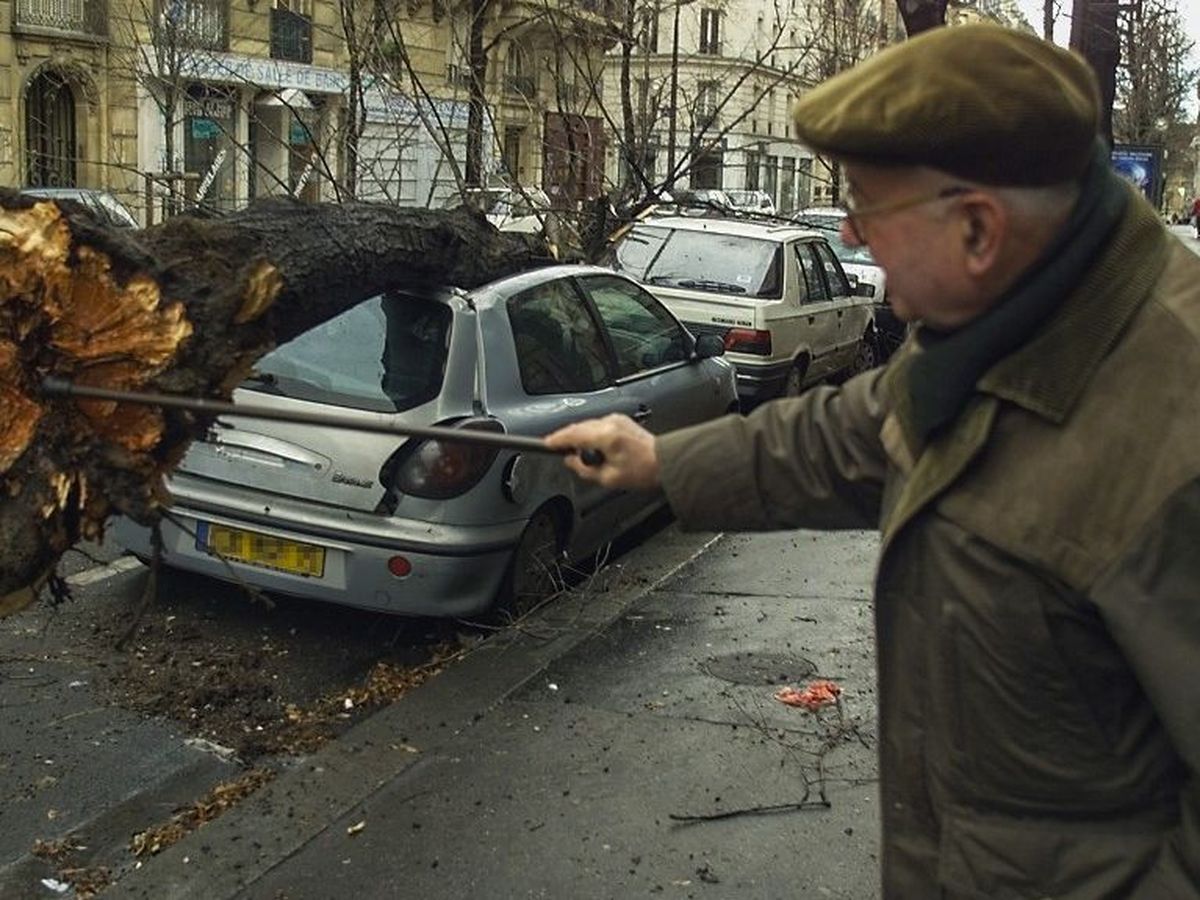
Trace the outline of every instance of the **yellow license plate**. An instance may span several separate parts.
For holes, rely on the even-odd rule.
[[[323,575],[325,560],[325,549],[319,546],[286,540],[263,534],[209,523],[203,523],[197,533],[197,542],[202,549],[242,563],[309,577],[319,577]]]

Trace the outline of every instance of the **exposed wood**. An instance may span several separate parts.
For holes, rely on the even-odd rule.
[[[60,555],[81,538],[98,538],[110,513],[121,512],[149,525],[158,520],[163,476],[179,461],[191,440],[206,429],[212,416],[104,401],[39,397],[37,386],[49,375],[88,385],[226,399],[265,351],[384,289],[453,285],[469,288],[552,260],[543,241],[530,236],[499,233],[481,217],[462,210],[447,212],[369,204],[303,204],[286,198],[261,202],[221,220],[180,217],[148,230],[122,233],[101,228],[78,206],[31,200],[0,188],[0,608],[21,606],[50,575]]]

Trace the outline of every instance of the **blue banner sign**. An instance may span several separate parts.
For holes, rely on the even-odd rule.
[[[1117,173],[1135,185],[1157,209],[1161,205],[1163,182],[1163,148],[1156,146],[1144,146],[1115,144],[1111,153],[1112,166]]]

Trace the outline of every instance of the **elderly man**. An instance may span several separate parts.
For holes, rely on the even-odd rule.
[[[847,193],[844,239],[867,244],[885,270],[896,313],[920,326],[886,369],[761,407],[754,413],[654,437],[620,416],[580,423],[547,437],[551,447],[601,450],[606,460],[594,469],[569,456],[574,472],[612,486],[663,488],[683,527],[699,529],[881,528],[875,603],[879,677],[884,892],[887,898],[1054,898],[1065,900],[1200,898],[1200,427],[1200,261],[1164,230],[1153,209],[1112,174],[1096,134],[1099,92],[1082,60],[1033,36],[981,25],[932,31],[881,53],[809,92],[794,109],[798,134],[813,148],[844,163]]]

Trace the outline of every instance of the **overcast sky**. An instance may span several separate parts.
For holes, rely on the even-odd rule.
[[[1196,45],[1192,55],[1194,65],[1200,65],[1200,0],[1177,0],[1177,6],[1189,37]],[[1056,0],[1059,10],[1056,20],[1055,41],[1065,46],[1069,39],[1071,20],[1072,0]],[[1042,30],[1043,0],[1017,0],[1019,6],[1031,25],[1039,35]],[[1193,116],[1197,111],[1197,98],[1194,92],[1189,95],[1188,107]]]

